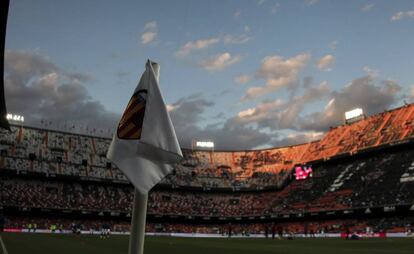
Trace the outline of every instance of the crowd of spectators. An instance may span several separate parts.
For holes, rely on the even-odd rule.
[[[127,179],[120,170],[106,159],[106,152],[110,142],[109,139],[32,128],[19,126],[12,126],[12,132],[1,131],[0,142],[0,169],[15,171],[17,174],[38,173],[49,177],[58,175],[82,177],[83,179],[112,180],[128,183]],[[161,184],[177,187],[196,187],[205,189],[224,188],[237,190],[250,188],[261,189],[268,186],[273,187],[281,186],[286,179],[287,171],[281,172],[267,172],[253,169],[245,164],[257,163],[259,155],[251,157],[247,151],[232,157],[237,161],[235,165],[224,165],[222,160],[227,160],[229,153],[219,154],[200,151],[194,152],[183,148],[185,159],[175,167],[174,173],[165,178]],[[215,163],[205,157],[219,157]]]
[[[83,183],[73,183],[50,181],[26,180],[15,178],[1,178],[0,187],[0,206],[10,206],[28,208],[68,209],[88,211],[86,210],[103,211],[130,211],[133,197],[133,191],[132,187],[125,185],[114,186],[108,185],[87,184]]]
[[[191,191],[179,189],[164,189],[156,188],[149,194],[148,214],[160,215],[210,216],[219,217],[240,217],[312,212],[378,207],[386,207],[414,204],[414,181],[401,181],[401,176],[408,172],[414,160],[414,149],[410,148],[400,151],[377,153],[367,157],[334,163],[321,164],[314,168],[313,177],[298,181],[293,180],[290,184],[280,190],[240,192]],[[75,182],[59,180],[22,178],[14,176],[0,176],[0,205],[24,208],[41,208],[104,211],[130,212],[133,195],[133,189],[131,185],[80,181]]]
[[[280,193],[274,201],[271,209],[272,213],[289,212],[315,212],[323,210],[345,210],[350,208],[373,207],[392,206],[408,204],[414,204],[414,181],[401,181],[401,176],[410,169],[410,165],[414,160],[414,149],[407,149],[403,151],[390,153],[377,153],[371,156],[345,162],[320,165],[314,172],[314,177],[310,178],[305,181],[296,181],[290,184],[284,189]]]

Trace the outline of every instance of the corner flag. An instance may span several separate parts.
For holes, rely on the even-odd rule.
[[[124,173],[134,186],[140,193],[145,194],[164,177],[172,171],[173,165],[181,160],[182,154],[171,120],[162,97],[158,83],[158,78],[153,68],[158,65],[148,60],[146,65],[146,69],[141,78],[124,112],[110,146],[106,157],[113,162]]]

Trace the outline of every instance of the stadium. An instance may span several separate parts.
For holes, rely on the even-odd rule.
[[[296,239],[309,238],[375,238],[412,237],[414,216],[414,103],[332,128],[320,140],[304,144],[260,150],[240,151],[217,151],[210,149],[183,149],[184,158],[167,177],[150,192],[146,231],[149,236],[178,236],[187,237]],[[133,188],[126,178],[105,156],[111,139],[14,125],[11,133],[2,130],[0,142],[2,146],[0,161],[1,174],[0,193],[5,232],[43,232],[59,234],[79,230],[84,235],[100,235],[101,227],[109,227],[112,236],[128,234],[132,206]],[[404,251],[404,243],[398,243],[399,248]]]
[[[414,250],[414,8],[413,0],[336,0],[211,0],[207,1],[173,0],[136,1],[90,0],[53,1],[49,0],[0,0],[0,254],[222,254],[413,254]]]

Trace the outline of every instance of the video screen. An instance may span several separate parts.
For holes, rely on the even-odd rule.
[[[312,167],[310,166],[296,166],[294,172],[296,181],[297,180],[304,180],[310,177],[312,177]]]

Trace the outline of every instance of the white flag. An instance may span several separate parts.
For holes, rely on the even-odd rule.
[[[139,83],[132,96],[119,123],[117,130],[113,137],[112,141],[107,154],[107,158],[113,162],[128,178],[140,193],[145,194],[155,185],[168,174],[172,171],[173,165],[181,160],[182,154],[174,129],[160,91],[158,83],[158,70],[153,70],[159,66],[148,60],[146,65],[146,69],[141,78]]]

